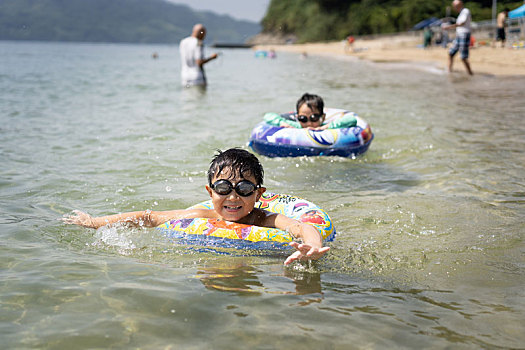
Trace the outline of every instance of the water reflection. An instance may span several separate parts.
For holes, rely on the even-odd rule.
[[[322,293],[321,278],[321,274],[316,272],[304,271],[299,271],[292,269],[284,269],[284,275],[292,280],[295,285],[295,290],[297,295],[304,295],[318,293]]]
[[[202,99],[206,94],[206,90],[207,92],[206,86],[193,86],[191,87],[185,87],[181,88],[180,96],[180,100],[181,104],[180,105],[183,109],[187,109],[191,107],[195,108],[195,104],[197,104],[202,101]]]
[[[199,269],[195,277],[199,279],[207,289],[232,293],[242,296],[270,294],[305,295],[318,293],[322,293],[321,282],[321,276],[319,272],[301,271],[303,269],[284,268],[284,276],[288,280],[278,284],[278,291],[274,280],[271,282],[271,286],[265,286],[261,279],[264,274],[262,269],[243,263],[239,263],[233,264],[229,263],[224,265],[207,267]],[[288,283],[290,280],[293,284],[293,287]]]
[[[413,288],[405,289],[393,286],[389,288],[385,282],[375,283],[369,279],[359,280],[354,279],[349,283],[344,283],[344,277],[338,274],[324,276],[323,288],[324,298],[322,310],[329,314],[324,316],[337,324],[346,325],[351,320],[352,327],[358,328],[363,327],[363,332],[368,332],[368,325],[374,323],[374,332],[369,335],[375,337],[379,334],[383,335],[401,332],[405,335],[403,339],[397,339],[397,345],[411,348],[420,341],[421,335],[430,336],[432,340],[427,339],[426,348],[433,343],[438,344],[437,339],[443,339],[450,343],[487,348],[494,348],[498,343],[489,333],[497,329],[499,333],[500,345],[505,344],[510,347],[516,346],[516,333],[524,328],[512,322],[497,323],[493,320],[503,317],[516,321],[519,317],[517,311],[520,307],[509,307],[496,302],[479,301],[478,298],[484,298],[482,289],[475,298],[452,290],[437,290]],[[381,337],[378,341],[385,341]]]
[[[260,272],[253,267],[247,265],[239,264],[235,266],[225,266],[209,267],[199,270],[196,275],[207,289],[231,292],[240,295],[260,295],[263,291],[263,284],[258,280],[257,273]]]

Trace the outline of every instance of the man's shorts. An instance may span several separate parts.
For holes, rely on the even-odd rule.
[[[462,59],[466,59],[469,57],[470,33],[465,33],[467,34],[462,34],[456,35],[456,37],[453,42],[451,47],[449,53],[450,56],[454,56],[459,50]]]
[[[505,32],[505,28],[498,28],[497,31],[497,35],[496,40],[499,41],[497,40],[505,41],[506,37]]]

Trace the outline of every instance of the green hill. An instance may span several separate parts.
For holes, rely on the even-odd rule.
[[[31,40],[56,41],[101,42],[152,43],[177,43],[184,37],[191,33],[192,26],[196,23],[204,23],[208,30],[207,42],[244,43],[247,39],[260,31],[260,25],[253,22],[236,20],[229,16],[217,15],[210,12],[195,11],[184,5],[173,4],[162,0],[0,0],[0,40]]]
[[[442,18],[446,16],[447,7],[451,6],[452,0],[311,0],[272,0],[262,21],[264,33],[283,36],[291,34],[297,37],[299,42],[335,40],[340,40],[349,35],[360,35],[401,32],[409,30],[420,21],[432,17]],[[493,0],[465,1],[466,8],[470,8],[474,21],[490,20],[492,16],[492,6]],[[512,9],[521,6],[523,1],[515,1],[497,0],[498,12],[505,7]],[[451,15],[458,16],[452,10]]]

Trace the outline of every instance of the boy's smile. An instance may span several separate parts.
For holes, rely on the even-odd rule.
[[[219,219],[250,224],[249,215],[252,211],[256,202],[265,191],[264,187],[257,188],[251,195],[244,197],[239,195],[236,190],[233,189],[230,193],[223,195],[219,194],[207,185],[206,188],[212,200],[213,207]],[[256,180],[253,175],[249,175],[242,178],[238,176],[232,177],[229,176],[230,174],[223,171],[217,176],[212,179],[212,183],[216,183],[217,181],[222,179],[230,181],[234,187],[241,181],[246,180],[256,184]]]

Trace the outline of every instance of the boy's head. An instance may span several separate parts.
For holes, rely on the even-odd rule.
[[[223,152],[219,151],[213,158],[208,171],[208,183],[206,189],[210,196],[215,211],[218,217],[228,221],[241,222],[247,219],[254,208],[255,204],[266,190],[262,185],[264,172],[262,166],[256,157],[249,152],[238,148],[232,148]]]
[[[208,184],[211,185],[214,178],[216,178],[221,174],[227,174],[229,178],[245,178],[251,175],[255,178],[256,183],[254,184],[259,186],[263,184],[264,170],[258,159],[251,153],[245,150],[238,148],[232,148],[223,152],[219,150],[217,154],[213,158],[207,173],[208,177]]]
[[[317,127],[321,126],[324,121],[325,116],[324,111],[324,103],[321,97],[313,94],[306,93],[297,101],[296,108],[297,116],[297,120],[303,128],[308,127]]]

